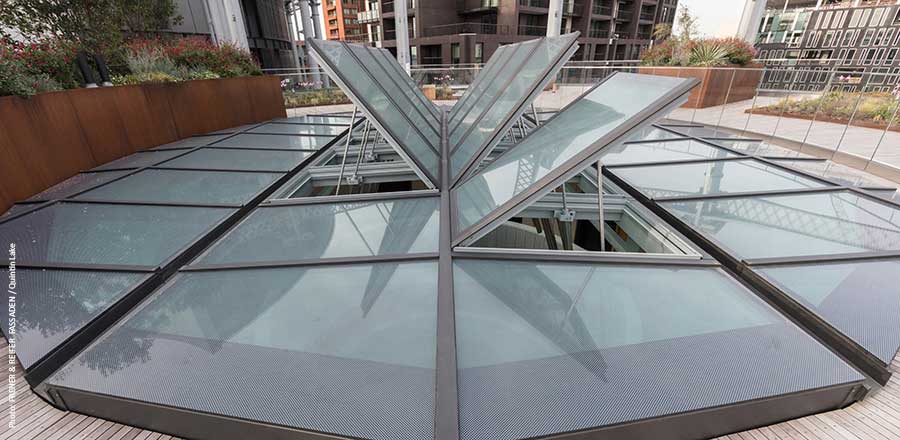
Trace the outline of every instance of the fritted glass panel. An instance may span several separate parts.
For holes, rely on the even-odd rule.
[[[151,166],[184,153],[186,152],[182,150],[162,150],[154,151],[150,151],[140,152],[118,159],[95,168],[95,170],[105,170],[129,168],[138,168],[146,166]]]
[[[302,116],[283,118],[273,120],[273,122],[280,123],[305,124],[325,124],[350,126],[351,117],[320,115],[305,115]]]
[[[650,126],[639,130],[629,137],[628,141],[632,142],[635,141],[663,140],[684,139],[686,137],[662,129]]]
[[[279,173],[259,173],[148,169],[82,194],[76,198],[100,200],[142,201],[159,202],[226,204],[242,204],[250,201],[258,193],[283,175]]]
[[[449,114],[448,123],[449,128],[455,128],[460,121],[476,103],[486,90],[492,89],[491,94],[496,94],[496,90],[504,79],[500,74],[511,58],[514,65],[523,61],[527,54],[520,44],[500,46],[490,58],[481,71],[475,77],[473,82],[466,90],[461,98],[455,103]],[[530,43],[526,47],[532,47],[534,43]]]
[[[271,207],[259,208],[198,260],[200,264],[234,263],[383,255],[392,255],[438,251],[439,199],[435,197],[379,201]]]
[[[183,273],[142,307],[49,379],[52,384],[152,403],[355,438],[380,439],[433,439],[437,279],[437,262],[425,262],[327,266]]]
[[[292,135],[277,135],[246,133],[242,133],[215,144],[215,147],[228,148],[253,148],[276,149],[309,150],[315,150],[325,145],[333,139],[332,137]]]
[[[313,151],[256,150],[203,148],[168,162],[162,165],[166,167],[235,170],[258,170],[287,172],[299,165],[314,153]]]
[[[16,272],[16,314],[16,354],[23,367],[27,369],[103,312],[141,282],[148,274],[122,272],[98,272],[63,270],[18,268]],[[8,279],[8,269],[3,269],[4,280]],[[8,326],[3,326],[4,335],[8,332]]]
[[[345,131],[349,127],[332,125],[308,125],[292,124],[270,123],[253,128],[247,132],[252,133],[286,134],[295,135],[307,135],[328,136],[333,137]]]
[[[715,147],[692,140],[674,140],[672,141],[654,142],[616,145],[605,150],[601,160],[604,165],[614,165],[653,162],[705,159],[713,159],[737,157],[737,155],[720,148]]]
[[[103,172],[88,172],[80,173],[53,186],[44,191],[29,198],[28,201],[34,201],[63,199],[125,175],[131,171],[105,171]]]
[[[786,257],[900,249],[900,211],[887,205],[847,192],[827,192],[790,195],[745,197],[675,202],[662,202],[672,213],[694,228],[716,240],[738,256],[744,258]]]
[[[786,190],[807,188],[826,187],[823,183],[783,169],[752,160],[722,161],[700,163],[659,165],[653,166],[619,168],[613,169],[613,173],[622,178],[649,197],[691,196],[760,191]]]
[[[430,143],[425,131],[428,127],[417,127],[406,115],[412,112],[407,108],[400,107],[380,86],[386,86],[371,76],[363,65],[354,57],[345,43],[333,41],[316,40],[314,46],[327,62],[325,67],[332,70],[331,74],[339,76],[352,90],[344,91],[355,95],[367,117],[378,120],[388,132],[385,136],[399,145],[392,145],[418,161],[425,172],[430,174],[435,182],[439,173],[439,159],[436,152],[440,145]]]
[[[900,345],[900,261],[861,261],[859,262],[754,268],[782,287],[785,292],[876,356],[888,366],[893,360]]]
[[[687,83],[687,79],[623,73],[617,73],[536,130],[521,142],[459,186],[454,191],[457,205],[458,231],[464,231],[519,194],[527,190],[533,191],[539,180],[554,171],[559,172],[565,162],[584,152],[600,150],[614,139],[603,139],[628,123],[637,123],[648,117],[639,115],[642,111],[652,110],[659,111],[678,96],[663,99]]]
[[[516,70],[505,69],[499,78],[504,81],[510,79],[509,83],[499,91],[495,100],[489,103],[481,110],[478,105],[462,121],[450,137],[450,146],[454,149],[450,161],[451,175],[455,176],[462,172],[466,162],[484,152],[488,152],[500,139],[505,124],[520,117],[527,106],[527,98],[556,76],[557,71],[561,68],[566,53],[574,45],[578,34],[574,33],[562,36],[542,39],[540,44],[523,65],[512,67]],[[480,115],[470,116],[480,110]]]
[[[181,140],[166,144],[153,148],[153,150],[174,149],[179,149],[190,148],[212,144],[217,142],[227,137],[228,135],[223,134],[221,135],[200,135],[186,138]]]
[[[134,205],[115,205],[71,203],[57,203],[0,225],[0,242],[17,244],[19,262],[36,262],[98,264],[142,265],[157,266],[189,244],[233,211],[232,209]]]
[[[721,271],[709,268],[662,267],[544,263],[455,259],[454,280],[459,389],[460,435],[463,440],[522,439],[606,426],[861,380],[862,376]]]

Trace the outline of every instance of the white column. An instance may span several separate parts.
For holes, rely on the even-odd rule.
[[[299,0],[298,8],[300,10],[302,26],[302,32],[305,40],[311,40],[315,38],[314,27],[310,15],[310,4],[308,0]],[[315,57],[311,56],[309,45],[305,45],[305,57],[307,61],[307,65],[312,73],[312,81],[317,84],[317,88],[321,81],[318,63]]]
[[[746,0],[742,14],[736,37],[744,40],[751,44],[755,43],[756,38],[766,7],[766,0]]]
[[[396,43],[397,55],[397,60],[409,75],[410,69],[410,55],[408,29],[409,29],[407,11],[407,0],[394,0],[394,6]]]
[[[562,15],[562,0],[549,0],[549,6],[547,24],[546,37],[552,37],[559,36],[561,27]]]

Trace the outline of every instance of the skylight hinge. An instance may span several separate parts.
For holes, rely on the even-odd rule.
[[[575,219],[576,211],[569,208],[563,208],[559,210],[554,210],[554,216],[558,221],[565,222],[573,222]]]

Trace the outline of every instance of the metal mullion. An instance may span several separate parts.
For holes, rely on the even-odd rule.
[[[263,151],[279,151],[302,152],[307,152],[312,153],[321,150],[321,148],[313,149],[302,149],[280,148],[274,148],[254,147],[250,146],[232,147],[203,146],[198,149],[211,149],[228,151],[229,150],[240,150]],[[155,165],[157,166],[164,165],[164,162],[160,162],[162,163]],[[334,137],[344,137],[340,134]]]
[[[597,83],[586,91],[582,93],[557,112],[547,120],[542,123],[533,133],[543,128],[565,111],[577,103],[615,75],[618,72],[613,72],[613,73],[602,79]],[[458,179],[453,183],[452,187],[455,188],[462,185],[475,176],[473,173],[472,175]],[[516,148],[516,144],[511,146],[492,159],[492,163],[497,161]]]
[[[242,204],[206,203],[171,202],[157,201],[123,200],[118,200],[96,199],[84,198],[86,199],[62,199],[58,201],[61,203],[86,204],[119,205],[140,206],[186,207],[197,208],[240,208]]]
[[[283,170],[248,169],[238,169],[216,168],[181,167],[167,167],[163,165],[154,165],[147,168],[153,170],[187,171],[207,172],[228,173],[274,173],[278,174],[288,172]]]
[[[732,198],[745,198],[774,196],[797,195],[813,193],[834,192],[844,191],[847,187],[837,186],[824,186],[826,187],[806,188],[797,188],[780,190],[758,191],[754,191],[700,195],[671,196],[661,197],[648,197],[652,200],[660,203],[671,202],[699,201]],[[620,177],[618,178],[627,183],[627,179]]]
[[[179,272],[198,272],[278,268],[295,267],[302,267],[332,265],[365,264],[372,264],[390,262],[433,260],[438,258],[438,253],[431,252],[429,253],[418,253],[391,255],[374,255],[311,259],[301,259],[273,261],[230,263],[212,264],[190,264],[181,268]]]
[[[675,137],[677,138],[654,139],[648,139],[630,140],[624,143],[626,145],[636,144],[655,143],[678,142],[688,141],[694,139],[687,137]]]
[[[436,136],[440,137],[439,129],[435,129],[433,124],[434,120],[434,115],[429,110],[429,116],[427,116],[421,112],[418,106],[416,106],[414,100],[408,96],[408,94],[403,91],[409,91],[408,83],[401,85],[395,80],[395,76],[390,73],[378,59],[375,55],[372,55],[369,51],[364,49],[364,52],[371,57],[376,65],[386,74],[389,79],[401,93],[407,102],[411,105],[413,109],[426,123],[431,130]],[[415,100],[421,102],[417,97]]]
[[[432,188],[436,187],[437,178],[430,173],[414,155],[409,154],[397,139],[393,131],[380,120],[376,114],[369,114],[365,106],[360,104],[366,102],[349,83],[345,82],[331,62],[328,58],[318,54],[319,49],[316,45],[314,40],[310,40],[309,44],[318,58],[326,68],[332,72],[332,79],[344,88],[350,92],[350,100],[356,99],[360,101],[357,105],[366,115],[372,122],[375,127],[396,150],[401,157],[410,164],[416,173],[424,183]]]
[[[475,97],[475,93],[483,93],[483,90],[499,76],[493,71],[498,69],[502,72],[504,67],[508,64],[520,46],[511,47],[507,45],[507,49],[511,51],[508,56],[501,61],[497,58],[498,62],[491,64],[482,69],[476,77],[476,79],[470,86],[460,100],[454,105],[449,114],[447,120],[448,128],[451,123],[455,126],[456,117],[460,111],[463,111],[463,107],[467,107],[466,113],[472,108],[469,103],[473,98],[477,100],[480,95]],[[479,88],[483,83],[487,86]]]
[[[369,201],[392,200],[415,198],[439,197],[439,190],[417,190],[415,191],[387,192],[379,193],[364,193],[333,196],[324,196],[297,198],[275,199],[269,200],[259,205],[259,208],[265,208],[287,206],[296,206],[320,204],[343,203],[364,202]]]
[[[459,440],[459,400],[455,308],[453,277],[452,246],[453,234],[449,171],[450,163],[449,138],[447,128],[447,113],[442,114],[441,151],[440,160],[441,168],[439,226],[439,242],[436,350],[435,357],[434,440]]]
[[[519,72],[523,69],[537,52],[546,42],[543,38],[533,47],[527,55],[508,76],[509,76],[495,94],[477,116],[462,135],[456,145],[450,146],[449,151],[452,155],[465,140],[478,123],[493,107],[503,94],[507,91]],[[456,124],[453,128],[448,131],[448,142],[460,127],[463,123],[471,110],[471,109]],[[497,75],[498,80],[502,75]],[[480,96],[488,96],[484,94]]]
[[[729,157],[707,158],[686,159],[680,160],[660,161],[627,163],[619,164],[604,165],[604,167],[616,169],[621,168],[659,167],[663,167],[671,165],[692,164],[712,163],[736,161],[750,161],[754,158],[745,156],[743,157]]]
[[[239,134],[248,134],[268,136],[274,136],[297,137],[322,137],[329,138],[340,134],[325,134],[303,133],[286,133],[264,132],[243,132]]]
[[[159,266],[143,265],[129,265],[107,264],[81,263],[52,262],[46,261],[30,261],[24,260],[16,262],[16,267],[20,268],[37,269],[69,270],[74,271],[91,271],[114,272],[131,272],[152,273],[159,269]]]
[[[396,108],[401,110],[401,114],[415,131],[436,154],[440,154],[439,150],[436,146],[432,145],[430,140],[419,129],[418,125],[411,120],[407,114],[404,108],[400,106],[394,98],[382,85],[371,72],[369,68],[362,61],[349,47],[349,44],[345,42],[339,42],[344,46],[346,51],[359,65],[368,75],[372,81],[384,94],[388,101],[392,103]]]
[[[490,248],[469,247],[457,247],[453,249],[453,258],[529,261],[591,263],[666,266],[688,266],[719,267],[720,265],[715,259],[698,255],[630,253],[622,252],[578,251],[535,249]]]
[[[473,156],[469,158],[458,175],[453,180],[454,185],[465,176],[474,172],[478,165],[485,159],[500,140],[504,133],[510,129],[517,119],[516,114],[521,115],[527,108],[527,104],[534,101],[541,92],[557,74],[564,64],[577,50],[577,40],[574,39],[568,49],[561,53],[557,59],[544,70],[538,82],[532,90],[517,101],[513,111],[509,113],[505,121],[501,125],[499,129],[495,129],[492,135],[480,145]],[[473,124],[457,145],[462,145],[468,136],[481,119],[487,114],[486,110]],[[529,133],[525,134],[523,139],[538,129],[537,128]]]
[[[832,254],[809,255],[785,257],[772,257],[744,259],[743,263],[751,267],[774,266],[800,265],[815,264],[827,262],[848,262],[874,260],[895,260],[900,258],[900,250],[889,250],[885,251],[869,251]]]
[[[659,98],[643,109],[591,144],[533,184],[529,186],[532,190],[525,190],[514,196],[508,201],[465,230],[457,232],[454,242],[454,246],[475,240],[497,223],[502,218],[520,206],[524,205],[542,196],[541,192],[557,187],[567,180],[567,174],[577,174],[579,168],[585,168],[597,160],[602,154],[604,147],[625,139],[636,130],[644,127],[647,120],[654,116],[670,110],[682,103],[682,98],[700,82],[695,79],[689,79],[673,90]],[[602,82],[592,88],[588,93],[600,86]],[[511,149],[502,154],[508,154]],[[476,174],[469,178],[475,178]]]
[[[440,122],[440,118],[435,107],[419,90],[417,86],[406,72],[401,70],[399,64],[395,61],[382,49],[377,49],[376,52],[378,56],[372,55],[383,68],[388,75],[393,79],[395,75],[403,78],[403,85],[395,83],[399,87],[404,87],[413,94],[416,100],[424,106],[432,121],[436,123],[438,127],[435,133],[439,136]],[[378,59],[379,55],[383,61],[379,62]],[[389,69],[393,70],[393,74],[387,70]]]

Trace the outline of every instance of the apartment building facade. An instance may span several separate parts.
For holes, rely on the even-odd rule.
[[[358,42],[368,42],[367,26],[359,23],[358,16],[361,11],[365,11],[365,0],[324,0],[321,2],[325,28],[324,37],[330,40],[344,40]]]
[[[549,0],[408,0],[409,35],[412,64],[427,65],[443,65],[477,63],[484,63],[500,45],[513,43],[546,35]],[[580,31],[579,48],[572,60],[580,61],[637,59],[642,51],[651,45],[655,26],[660,23],[672,24],[678,0],[563,0],[561,33]],[[365,8],[359,15],[359,21],[366,26],[370,44],[387,48],[393,52],[396,46],[395,11],[393,0],[366,1]]]
[[[768,10],[760,24],[756,45],[759,50],[758,58],[767,66],[775,68],[763,77],[763,88],[802,91],[835,90],[881,92],[892,91],[898,82],[897,77],[888,74],[900,74],[900,3],[896,0],[879,0],[867,1],[858,0],[838,2],[805,2],[792,7]]]

